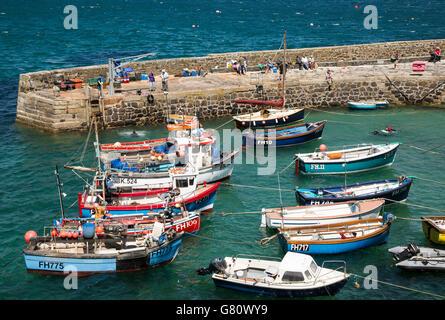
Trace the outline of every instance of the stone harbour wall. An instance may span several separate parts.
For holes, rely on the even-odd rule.
[[[181,111],[185,114],[198,114],[202,120],[240,114],[260,110],[261,106],[242,105],[233,102],[237,99],[254,99],[279,100],[281,96],[278,81],[264,82],[263,90],[259,90],[255,84],[245,84],[218,89],[218,84],[212,88],[194,90],[186,89],[169,91],[168,99],[160,92],[154,93],[154,102],[150,103],[146,96],[127,93],[118,93],[111,97],[106,96],[102,99],[68,98],[55,97],[51,90],[54,81],[75,78],[87,79],[105,74],[106,66],[85,67],[36,72],[21,75],[17,102],[17,122],[52,132],[60,132],[76,130],[87,130],[91,122],[91,115],[100,114],[100,125],[104,128],[138,125],[146,125],[165,122],[167,114]],[[385,100],[394,105],[416,104],[437,105],[445,105],[445,75],[430,73],[415,77],[408,72],[392,73],[388,78],[382,72],[374,72],[372,77],[346,70],[344,78],[334,76],[334,83],[332,90],[328,90],[323,74],[316,77],[300,76],[289,78],[286,82],[286,105],[298,107],[329,107],[347,105],[348,101],[367,100]],[[416,59],[415,55],[422,56],[433,47],[438,46],[445,49],[445,40],[416,41],[291,50],[291,57],[298,54],[315,55],[317,61],[336,61],[351,65],[363,64],[365,69],[370,64],[381,64],[380,59],[387,59],[397,50],[401,57]],[[166,68],[170,74],[180,73],[184,67],[190,68],[195,64],[208,63],[204,66],[219,66],[223,71],[227,60],[244,56],[248,57],[250,65],[275,53],[266,51],[260,52],[214,54],[204,57],[147,61],[134,64],[136,71],[154,71]]]
[[[431,50],[436,47],[445,48],[445,38],[436,40],[419,40],[339,46],[292,49],[288,49],[288,57],[294,62],[297,55],[304,55],[308,56],[313,55],[315,60],[321,65],[325,64],[334,65],[353,65],[382,63],[390,63],[390,59],[395,53],[399,53],[400,61],[411,61],[417,57],[427,58]],[[166,69],[170,75],[181,74],[184,68],[192,69],[197,66],[203,66],[206,70],[216,72],[225,71],[227,62],[233,59],[241,61],[246,57],[249,62],[249,67],[254,68],[259,62],[266,62],[269,56],[277,62],[282,56],[284,52],[275,50],[267,51],[232,52],[228,53],[212,54],[201,57],[180,58],[142,61],[133,63],[128,66],[133,67],[135,72],[147,73],[152,72],[156,75],[160,74],[162,69]],[[98,65],[37,72],[22,74],[19,80],[19,92],[25,92],[47,88],[52,88],[54,81],[61,81],[76,78],[82,79],[87,82],[90,78],[101,77],[106,77],[107,71],[107,65]]]

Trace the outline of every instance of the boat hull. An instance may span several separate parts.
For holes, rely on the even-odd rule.
[[[445,232],[441,232],[441,231],[435,228],[429,223],[422,218],[422,229],[427,240],[428,239],[430,242],[441,245],[445,245]]]
[[[173,211],[178,213],[182,212],[180,208],[175,208],[175,204],[179,203],[180,204],[184,203],[187,211],[192,212],[192,211],[203,212],[209,212],[213,209],[216,193],[219,186],[219,182],[206,191],[184,200],[171,203],[169,204],[174,208]],[[147,205],[127,206],[107,206],[106,209],[111,216],[121,216],[125,215],[132,216],[143,216],[159,212],[164,210],[166,204],[162,201],[159,201],[159,203]],[[89,218],[93,216],[95,212],[93,207],[89,206],[86,207],[82,202],[79,205],[81,213],[81,217],[85,218]]]
[[[376,104],[369,103],[371,104],[358,103],[355,103],[349,102],[348,105],[349,109],[360,110],[374,110],[378,107],[377,106]]]
[[[347,222],[356,220],[377,218],[380,214],[382,210],[384,201],[380,201],[380,204],[376,205],[369,209],[361,211],[355,212],[346,211],[339,214],[326,215],[308,214],[296,216],[287,215],[281,218],[278,214],[262,213],[261,227],[276,228],[287,228],[312,225],[323,225]],[[329,204],[319,206],[330,206]],[[368,200],[372,202],[377,200]]]
[[[74,253],[73,257],[60,257],[56,255],[46,254],[42,254],[36,251],[27,249],[23,250],[27,271],[31,273],[52,274],[66,275],[64,272],[76,270],[78,276],[82,276],[100,273],[127,272],[141,270],[158,267],[158,266],[169,263],[174,260],[179,250],[183,238],[179,238],[165,245],[148,252],[125,254],[119,254],[112,257],[101,257],[93,254],[77,257]],[[67,267],[70,267],[69,271]]]
[[[396,147],[387,152],[357,160],[346,160],[346,166],[344,166],[345,162],[338,161],[334,162],[325,162],[297,159],[298,171],[304,174],[342,174],[349,173],[366,171],[392,165],[394,161],[398,147],[398,144]]]
[[[302,144],[321,138],[326,121],[324,121],[311,130],[301,133],[292,134],[284,137],[280,137],[276,136],[275,138],[265,137],[256,137],[256,135],[251,133],[243,134],[242,141],[244,148],[246,145],[263,146],[267,146],[284,147]]]
[[[387,242],[389,234],[390,228],[390,227],[382,229],[378,234],[371,237],[362,239],[356,241],[350,240],[340,240],[335,243],[316,244],[298,243],[296,242],[288,243],[284,237],[280,235],[279,237],[279,241],[284,251],[287,252],[287,251],[296,252],[308,254],[340,254],[362,249],[373,246],[381,244]]]
[[[137,189],[150,188],[167,188],[171,187],[171,179],[168,172],[160,172],[152,174],[120,173],[119,174],[113,173],[107,181],[107,189],[114,191],[120,189],[124,189],[133,188]],[[197,178],[197,184],[211,183],[219,181],[230,177],[234,168],[233,160],[232,163],[226,163],[218,164],[207,167],[200,168]]]
[[[249,293],[269,296],[280,297],[308,297],[333,295],[337,294],[340,290],[346,283],[348,279],[346,278],[342,280],[332,284],[326,286],[322,286],[314,288],[302,289],[282,289],[262,287],[256,286],[252,283],[252,284],[228,281],[226,280],[213,277],[214,284],[218,287],[220,287],[234,290]]]
[[[375,199],[380,198],[385,199],[385,204],[390,204],[394,202],[390,200],[399,201],[403,201],[407,199],[413,180],[412,178],[408,178],[405,182],[398,187],[394,189],[356,196],[342,197],[312,196],[305,194],[304,190],[311,190],[316,194],[316,189],[296,189],[296,196],[297,202],[301,205],[313,205],[334,203],[355,200],[362,200]],[[356,186],[363,186],[384,181],[372,181],[360,184],[348,185],[347,184],[346,189]],[[344,187],[342,186],[335,186],[337,187],[325,188],[326,190],[333,189],[339,189]],[[391,181],[398,181],[396,180],[388,180]]]
[[[241,120],[237,119],[237,117],[234,117],[235,127],[241,130],[248,129],[257,129],[276,128],[282,126],[286,126],[296,122],[304,120],[304,109],[296,109],[295,112],[291,113],[286,117],[275,118],[264,120],[257,121]]]

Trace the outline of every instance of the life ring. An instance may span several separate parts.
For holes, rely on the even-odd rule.
[[[150,94],[150,95],[147,96],[147,102],[150,104],[154,104],[154,96]]]

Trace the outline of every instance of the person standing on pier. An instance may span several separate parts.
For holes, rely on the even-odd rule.
[[[99,98],[102,98],[102,92],[103,84],[100,78],[97,81],[97,86],[99,93]]]
[[[326,80],[328,84],[328,89],[330,92],[331,88],[333,82],[333,79],[332,74],[330,69],[328,69],[326,73]]]
[[[305,56],[303,56],[301,60],[303,66],[305,70],[308,70],[309,69],[309,65],[308,58]]]
[[[162,90],[165,92],[169,91],[168,90],[168,74],[165,69],[163,69],[161,74],[162,86]]]
[[[149,90],[151,91],[155,91],[155,78],[152,72],[150,72],[149,77]]]
[[[246,57],[244,60],[244,68],[243,69],[245,75],[247,72],[247,70],[248,62]]]

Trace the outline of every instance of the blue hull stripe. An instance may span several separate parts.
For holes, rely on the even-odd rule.
[[[279,238],[280,244],[285,252],[289,251],[302,253],[309,254],[337,254],[349,252],[365,248],[383,243],[387,241],[389,234],[390,227],[387,230],[373,237],[352,242],[348,242],[331,244],[309,244],[306,251],[296,250],[295,245],[289,244],[286,241],[281,235]]]

